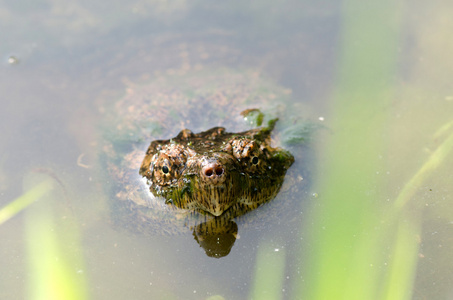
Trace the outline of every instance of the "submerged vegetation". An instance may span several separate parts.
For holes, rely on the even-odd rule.
[[[24,237],[27,256],[27,286],[26,293],[27,299],[61,299],[80,300],[87,299],[87,289],[83,258],[79,241],[77,224],[70,212],[63,217],[57,217],[55,208],[64,205],[61,200],[64,196],[62,192],[62,188],[54,178],[43,174],[29,174],[24,181],[25,193],[0,210],[0,225],[25,209],[25,226]]]
[[[453,154],[453,123],[451,119],[432,132],[425,144],[436,140],[437,146],[421,163],[414,163],[416,170],[394,191],[395,182],[401,181],[400,174],[387,171],[403,168],[401,157],[396,157],[398,166],[393,165],[393,136],[391,108],[396,94],[401,94],[391,79],[398,70],[400,35],[402,28],[402,3],[391,1],[377,2],[373,4],[350,0],[343,3],[341,50],[338,64],[337,83],[332,95],[331,114],[327,118],[332,131],[320,144],[323,160],[319,163],[318,178],[314,188],[319,195],[312,205],[308,219],[303,221],[302,233],[309,238],[302,240],[301,261],[308,262],[308,268],[302,270],[302,281],[292,283],[299,288],[290,298],[306,299],[413,299],[418,265],[421,257],[420,246],[423,237],[421,212],[428,204],[420,203],[418,193],[440,172],[444,172]],[[258,280],[254,283],[264,290],[270,289],[265,280]],[[257,269],[264,268],[268,262],[258,261]],[[274,285],[276,292],[282,290],[282,285]],[[275,269],[281,268],[276,261]],[[404,157],[407,162],[412,157]]]

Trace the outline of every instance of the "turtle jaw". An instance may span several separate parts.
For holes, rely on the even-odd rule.
[[[232,185],[221,184],[213,186],[214,185],[203,185],[203,183],[198,191],[192,195],[193,205],[198,209],[205,212],[217,217],[220,216],[234,204],[237,200],[236,191],[232,189]]]
[[[205,201],[200,202],[201,209],[217,217],[223,214],[223,212],[227,210],[233,204],[234,198],[228,197],[228,193],[225,190],[225,186],[221,186],[213,187],[203,200]]]
[[[152,192],[170,201],[167,202],[181,209],[195,210],[206,213],[211,214],[216,217],[220,215],[236,202],[237,194],[237,190],[233,189],[234,184],[227,182],[215,184],[208,183],[193,176],[187,176],[184,180],[180,181],[179,185],[175,186],[159,191],[151,189]]]
[[[172,203],[179,208],[196,210],[202,212],[210,214],[217,217],[220,216],[233,205],[237,203],[240,198],[241,190],[239,182],[240,174],[234,170],[234,171],[223,174],[225,177],[220,180],[216,179],[214,181],[210,180],[204,180],[195,174],[187,175],[180,183],[177,187],[173,187],[171,192],[163,196],[168,199],[173,199]]]
[[[223,213],[226,209],[221,208],[219,205],[214,204],[213,207],[215,208],[213,209],[208,210],[208,212],[217,217],[223,214]]]

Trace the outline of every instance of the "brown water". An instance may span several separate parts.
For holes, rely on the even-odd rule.
[[[256,256],[261,246],[267,254],[285,252],[282,298],[290,299],[299,283],[305,262],[301,261],[300,248],[310,249],[299,229],[315,198],[307,196],[315,192],[310,185],[303,194],[304,203],[294,208],[300,219],[241,231],[229,255],[219,259],[209,258],[191,236],[139,236],[112,226],[108,209],[108,196],[103,193],[103,179],[96,168],[99,140],[100,102],[113,101],[125,92],[126,82],[143,81],[158,74],[169,74],[203,66],[215,69],[221,67],[256,70],[292,92],[292,99],[305,109],[295,114],[319,123],[319,117],[328,115],[330,93],[334,87],[342,19],[341,1],[316,2],[304,1],[262,1],[245,4],[239,1],[212,4],[208,1],[116,1],[57,2],[44,1],[7,1],[0,4],[0,92],[1,98],[0,126],[3,130],[0,141],[0,208],[22,194],[24,174],[37,169],[51,172],[64,186],[65,200],[54,206],[58,224],[70,218],[79,232],[74,237],[74,250],[84,263],[71,265],[69,270],[86,278],[90,299],[205,299],[219,294],[226,299],[248,299],[252,290]],[[423,161],[422,149],[430,146],[432,131],[453,118],[451,75],[453,67],[447,58],[453,45],[448,41],[449,15],[453,7],[446,2],[404,7],[400,56],[394,77],[397,93],[391,119],[393,152],[388,156],[393,165],[387,171],[396,177],[410,177],[421,163],[403,160],[415,149]],[[431,181],[435,195],[425,194],[429,215],[424,222],[423,246],[413,299],[450,299],[453,294],[451,287],[451,252],[453,245],[451,238],[451,186],[442,183],[448,178],[442,173]],[[30,294],[30,256],[27,244],[27,212],[23,212],[0,226],[0,299],[22,299]],[[389,191],[398,190],[402,183],[396,181]],[[296,174],[301,165],[296,163],[292,169]],[[328,117],[324,123],[330,134]],[[27,211],[36,209],[34,204]]]

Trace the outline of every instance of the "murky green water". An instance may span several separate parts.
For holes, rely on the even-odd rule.
[[[401,191],[452,133],[453,105],[452,63],[448,60],[453,44],[449,39],[452,5],[441,1],[426,3],[397,3],[387,15],[385,4],[356,5],[352,2],[269,1],[212,3],[208,1],[172,1],[60,2],[44,1],[7,1],[0,4],[0,91],[2,108],[0,114],[0,209],[18,197],[36,182],[25,178],[28,173],[50,174],[56,188],[0,226],[0,299],[67,298],[67,291],[78,290],[73,299],[205,299],[218,295],[228,299],[262,298],[261,292],[270,298],[295,299],[304,294],[319,296],[326,277],[332,284],[336,275],[352,279],[338,282],[350,291],[367,283],[357,282],[356,278],[369,278],[377,286],[399,281],[392,258],[399,257],[385,241],[393,239],[398,226],[383,231],[388,220],[368,207],[394,211],[386,205],[398,201]],[[296,162],[291,169],[293,175],[309,167],[309,184],[293,207],[293,218],[241,230],[229,254],[221,259],[209,258],[191,235],[169,236],[143,236],[115,226],[111,219],[106,184],[97,163],[100,145],[100,124],[104,105],[123,96],[132,82],[145,83],[161,75],[188,74],[202,69],[217,70],[225,68],[257,72],[286,89],[298,111],[291,112],[293,118],[307,119],[326,128],[318,131],[310,145],[310,161],[306,165]],[[445,146],[443,159],[415,185],[400,219],[418,225],[409,228],[408,241],[403,243],[413,260],[397,268],[411,274],[400,299],[449,299],[453,294],[451,287],[452,219],[452,149]],[[359,179],[345,187],[331,210],[326,206],[331,193],[325,183],[346,182],[331,163],[349,155],[354,158],[346,161],[344,177]],[[357,134],[365,147],[342,145],[333,142],[350,134]],[[337,245],[328,238],[333,219],[338,226]],[[358,96],[363,100],[352,106],[342,105],[339,99]],[[359,195],[368,206],[355,206],[345,195]],[[193,119],[183,124],[166,124],[170,137]],[[376,227],[385,233],[373,243],[360,237],[371,237]],[[338,254],[346,247],[354,261]],[[277,295],[266,291],[274,282],[278,288]],[[263,207],[252,213],[267,214],[272,207]],[[369,247],[379,259],[367,261]],[[371,292],[376,299],[385,299],[383,293]],[[369,109],[367,101],[382,104]],[[284,202],[287,196],[274,199],[276,203]],[[382,43],[389,34],[393,43]],[[374,162],[365,163],[361,158],[371,158]],[[356,130],[361,121],[364,130]],[[355,219],[354,212],[364,215]],[[303,151],[296,146],[291,151]],[[413,240],[416,246],[408,247]]]

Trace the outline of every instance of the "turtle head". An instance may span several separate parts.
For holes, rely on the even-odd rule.
[[[270,147],[269,143],[270,139],[263,131],[253,130],[236,134],[225,132],[223,128],[217,127],[205,132],[194,134],[187,130],[183,130],[175,139],[151,142],[140,169],[140,174],[146,177],[151,191],[154,195],[165,198],[166,202],[179,208],[195,210],[209,213],[215,216],[220,216],[232,206],[254,208],[274,197],[282,184],[285,173],[294,160],[291,154],[283,149]]]

